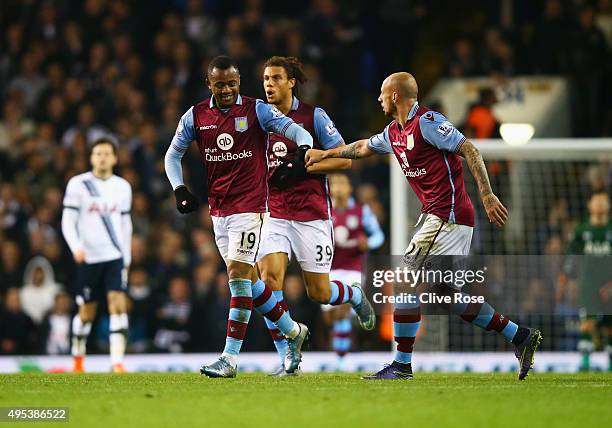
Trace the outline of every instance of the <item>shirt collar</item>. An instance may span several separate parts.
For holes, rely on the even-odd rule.
[[[215,99],[213,95],[211,95],[209,105],[210,108],[213,108],[216,104]],[[238,105],[242,105],[242,99],[240,93],[238,96],[235,104]]]
[[[409,112],[407,120],[409,121],[416,115],[418,108],[419,107],[418,102],[415,101]]]
[[[293,96],[292,101],[291,110],[293,111],[298,109],[299,107],[300,102],[299,101],[295,96]]]

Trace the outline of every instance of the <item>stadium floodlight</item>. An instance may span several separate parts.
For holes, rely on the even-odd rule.
[[[525,123],[505,123],[500,126],[500,133],[502,138],[505,143],[512,146],[516,146],[525,144],[530,141],[534,134],[534,128],[531,124]]]

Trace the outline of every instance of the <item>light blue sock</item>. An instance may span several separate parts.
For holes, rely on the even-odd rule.
[[[333,322],[333,336],[332,345],[333,349],[338,356],[342,357],[347,354],[350,349],[351,345],[351,338],[352,324],[350,319],[341,319]]]
[[[239,354],[246,332],[251,313],[253,299],[252,298],[252,285],[250,280],[244,279],[229,279],[229,286],[231,295],[227,334],[225,347],[223,353],[235,356]]]

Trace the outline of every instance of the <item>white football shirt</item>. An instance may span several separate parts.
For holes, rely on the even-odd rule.
[[[62,232],[73,254],[80,249],[84,250],[86,263],[99,263],[123,258],[124,266],[129,266],[131,259],[131,245],[132,225],[130,215],[132,200],[132,190],[130,184],[124,179],[115,175],[103,180],[96,177],[91,171],[73,177],[68,181],[63,203],[64,207],[62,219]]]

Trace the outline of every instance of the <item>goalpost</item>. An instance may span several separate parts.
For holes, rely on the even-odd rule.
[[[573,229],[588,216],[586,202],[590,193],[596,189],[610,190],[612,183],[612,139],[535,139],[523,145],[513,147],[500,140],[474,140],[486,163],[493,189],[510,212],[506,227],[499,229],[489,224],[472,177],[464,161],[464,176],[467,188],[476,210],[476,226],[472,243],[472,253],[484,255],[542,255],[562,257]],[[542,285],[525,283],[521,293],[534,295],[533,299],[549,299],[535,302],[550,309],[550,314],[539,313],[537,322],[546,325],[555,335],[554,340],[548,340],[545,344],[547,350],[573,350],[577,333],[577,304],[574,296],[559,297],[554,278]],[[480,330],[442,317],[432,317],[424,323],[426,331],[417,342],[417,349],[435,351],[461,350],[466,351],[498,350],[504,347]],[[393,158],[390,174],[391,254],[402,255],[417,228],[414,227],[420,213],[420,203],[410,188],[397,162]],[[517,308],[525,302],[508,302],[507,307]],[[538,297],[533,288],[542,287],[542,297]]]

